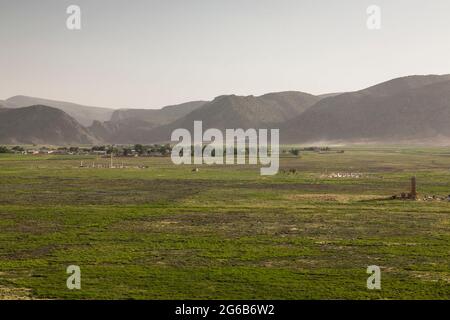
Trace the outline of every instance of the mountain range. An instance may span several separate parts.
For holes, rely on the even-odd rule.
[[[32,105],[34,106],[13,109],[7,108],[0,108],[0,142],[4,144],[50,144],[54,145],[77,144],[93,144],[100,141],[93,137],[89,131],[66,113],[58,109],[41,105]]]
[[[222,95],[210,101],[195,101],[157,109],[119,109],[92,107],[71,103],[24,96],[17,96],[0,101],[0,144],[84,144],[107,143],[126,144],[168,142],[172,131],[178,128],[192,129],[194,120],[202,120],[204,129],[215,128],[223,130],[227,128],[280,128],[281,143],[324,144],[373,142],[382,143],[417,143],[450,144],[450,75],[414,75],[391,80],[358,91],[317,95],[296,91],[270,93],[260,96]]]
[[[91,125],[95,120],[102,121],[108,121],[111,117],[115,109],[108,108],[94,107],[81,105],[73,103],[53,100],[18,95],[3,101],[0,100],[0,104],[7,108],[21,108],[36,105],[43,105],[56,108],[62,110],[72,117],[82,125],[87,126]]]
[[[405,142],[409,143],[420,142],[443,142],[450,141],[450,75],[438,76],[433,75],[429,76],[413,76],[396,79],[355,92],[344,93],[337,96],[323,99],[300,116],[286,122],[280,129],[283,141],[288,142],[336,142],[350,143],[355,142]]]

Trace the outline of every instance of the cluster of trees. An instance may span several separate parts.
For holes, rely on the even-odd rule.
[[[58,147],[57,150],[73,154],[84,153],[104,152],[106,154],[110,155],[111,153],[116,156],[130,156],[137,155],[142,156],[159,155],[166,156],[171,154],[172,148],[170,144],[156,144],[148,145],[137,144],[130,146],[102,145],[90,147]],[[299,156],[302,151],[330,151],[330,147],[309,147],[300,149],[292,148],[287,152],[295,156]],[[24,147],[16,146],[10,149],[5,146],[0,146],[0,153],[16,153],[25,151]],[[247,147],[245,151],[248,156],[250,149],[249,148]],[[190,154],[194,155],[194,146]],[[226,155],[226,147],[222,150]],[[234,153],[237,154],[237,148],[235,148]],[[215,156],[214,150],[212,156]],[[49,150],[46,148],[40,148],[42,149]],[[203,146],[204,149],[207,146]]]
[[[329,147],[322,147],[310,146],[312,147],[296,148],[291,148],[293,149],[282,151],[285,153],[289,153],[295,156],[299,156],[301,152],[306,151],[322,152],[326,152],[331,151],[331,148]],[[339,151],[342,152],[344,151]]]
[[[292,148],[294,149],[289,150],[289,153],[295,156],[299,156],[300,154],[300,149]]]
[[[42,147],[38,150],[45,151],[56,150],[60,153],[81,154],[85,154],[99,152],[103,152],[108,155],[112,153],[113,155],[120,156],[128,156],[137,155],[141,156],[152,155],[170,155],[172,148],[169,144],[159,145],[161,144],[145,145],[137,144],[133,146],[125,146],[105,145],[89,147],[78,147],[74,146],[68,147],[59,147],[55,149],[54,148]],[[17,153],[26,151],[22,146],[17,146],[10,148],[4,146],[0,146],[0,153]]]
[[[71,153],[75,153],[84,152],[90,151],[90,149],[88,148],[71,147],[70,147],[60,147],[56,150],[62,151],[66,151]]]
[[[25,151],[23,147],[18,146],[12,147],[10,150],[8,147],[4,146],[0,146],[0,153],[10,153],[21,152]]]
[[[302,149],[305,151],[330,151],[332,150],[328,147],[306,147]]]
[[[170,155],[172,148],[169,144],[162,145],[158,144],[148,145],[137,144],[133,146],[116,146],[112,145],[102,146],[95,146],[91,148],[91,152],[97,152],[99,151],[104,152],[107,154],[111,154],[118,156],[126,156],[137,155],[142,156],[159,154],[160,155]]]
[[[156,144],[145,146],[147,145],[135,144],[134,147],[135,152],[139,154],[140,155],[153,154],[158,153],[164,155],[168,155],[172,152],[172,148],[170,144],[166,144],[162,145]]]
[[[259,154],[259,148],[254,148],[250,149],[249,147],[246,147],[242,149],[240,149],[236,146],[235,145],[233,153],[236,157],[238,155],[238,151],[243,150],[245,150],[245,154],[247,157],[250,153],[251,150],[254,154]],[[225,146],[222,148],[223,156],[226,156],[227,152],[228,152],[226,146]],[[191,155],[193,156],[195,153],[195,147],[193,146],[191,146]],[[216,149],[213,149],[211,152],[211,156],[213,156],[214,157],[216,153]],[[202,154],[203,154],[205,149],[207,146],[208,145],[203,145],[202,148]],[[183,156],[183,150],[180,150],[179,155],[182,156]],[[270,148],[269,151],[270,153]]]

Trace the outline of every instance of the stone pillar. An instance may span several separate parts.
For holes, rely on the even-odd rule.
[[[410,195],[411,199],[412,199],[416,200],[417,198],[416,182],[416,178],[415,176],[411,178],[411,191]]]

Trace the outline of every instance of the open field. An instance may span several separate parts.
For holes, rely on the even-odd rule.
[[[119,160],[131,165],[147,165],[146,169],[107,169],[79,168],[80,162],[92,163],[93,157],[69,156],[36,156],[0,155],[0,298],[87,299],[318,299],[450,299],[450,201],[411,201],[387,200],[389,196],[409,190],[409,177],[417,176],[419,194],[450,195],[450,148],[349,148],[342,154],[303,153],[300,158],[288,157],[281,159],[281,173],[272,177],[259,175],[259,166],[200,166],[199,172],[192,172],[193,166],[174,166],[169,158],[128,158]],[[66,286],[66,267],[73,264],[81,267],[82,290],[68,290]],[[369,291],[366,287],[368,265],[380,265],[382,272],[382,290]],[[361,172],[361,178],[328,178],[332,172]],[[296,173],[286,173],[295,168]]]

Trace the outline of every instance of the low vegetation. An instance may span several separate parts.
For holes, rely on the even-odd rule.
[[[419,194],[450,195],[450,150],[442,148],[345,148],[345,153],[332,153],[301,150],[301,158],[286,154],[281,160],[280,174],[272,177],[259,176],[259,166],[200,166],[193,172],[193,166],[174,166],[169,157],[123,157],[124,169],[80,168],[80,162],[109,161],[95,155],[36,155],[0,154],[0,298],[77,299],[317,299],[448,299],[450,295],[450,201],[429,201],[390,200],[390,196],[408,190],[410,177],[416,175]],[[366,268],[370,265],[379,265],[382,271],[382,290],[368,290]],[[82,290],[68,290],[66,268],[70,265],[80,265]],[[358,180],[348,173],[332,179],[329,174],[359,172]]]

